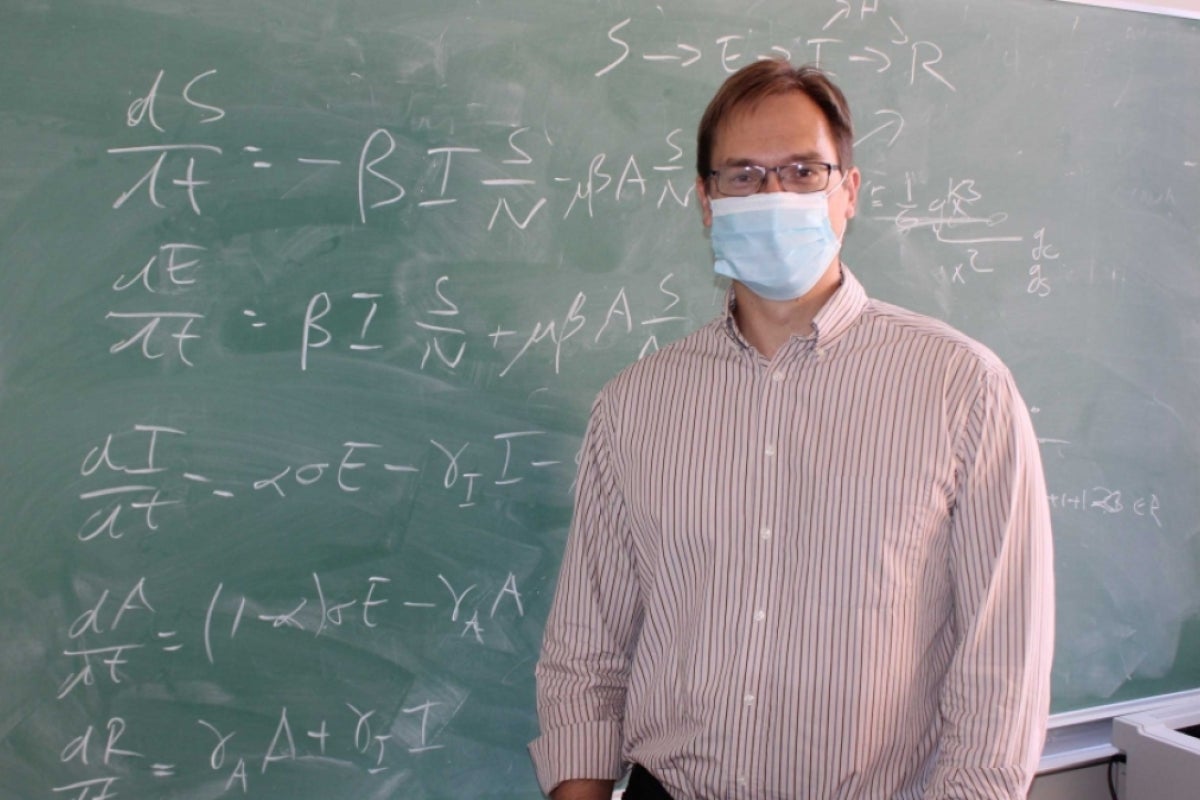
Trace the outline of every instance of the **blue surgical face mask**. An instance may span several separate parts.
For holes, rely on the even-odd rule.
[[[801,297],[814,287],[840,249],[841,242],[832,229],[826,192],[805,193],[771,192],[742,197],[715,198],[711,202],[712,215],[711,238],[716,273],[740,282],[756,294],[766,299],[782,301]]]

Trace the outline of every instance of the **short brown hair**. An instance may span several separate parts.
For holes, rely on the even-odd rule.
[[[712,169],[711,159],[717,132],[721,123],[737,110],[755,105],[766,97],[799,91],[813,101],[823,113],[831,129],[841,167],[845,170],[853,165],[853,129],[848,103],[843,93],[821,69],[811,66],[795,67],[784,58],[761,59],[740,69],[725,81],[711,100],[700,121],[697,138],[697,171],[702,180],[707,180]]]

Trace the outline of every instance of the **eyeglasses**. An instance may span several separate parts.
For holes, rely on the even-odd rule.
[[[768,173],[774,172],[785,191],[795,193],[809,193],[823,191],[828,187],[832,171],[841,169],[840,165],[823,162],[806,162],[791,163],[770,167],[753,164],[728,166],[712,170],[709,174],[715,181],[716,189],[720,194],[730,196],[748,196],[759,192],[766,183]]]

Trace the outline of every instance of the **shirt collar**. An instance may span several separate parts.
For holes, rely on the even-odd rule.
[[[857,320],[867,306],[868,300],[865,289],[845,264],[841,264],[842,281],[839,287],[817,314],[812,322],[818,344],[822,346],[827,346],[843,335]]]
[[[838,288],[814,318],[812,323],[814,331],[812,337],[819,346],[828,346],[849,329],[865,309],[869,300],[864,288],[844,262],[841,266],[841,281]],[[735,317],[736,300],[732,285],[727,289],[721,321],[722,330],[739,346],[744,349],[750,348],[737,325]]]

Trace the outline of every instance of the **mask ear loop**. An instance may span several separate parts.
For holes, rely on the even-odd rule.
[[[824,191],[823,194],[827,202],[829,197],[840,188],[841,188],[848,176],[848,172],[842,170],[838,170],[842,172],[842,176],[838,183],[832,187]],[[849,226],[847,224],[837,239],[839,248],[839,254],[844,241],[845,233]]]
[[[838,169],[843,175],[837,184],[823,192],[823,193],[827,199],[829,197],[843,185],[848,176],[848,172]]]

